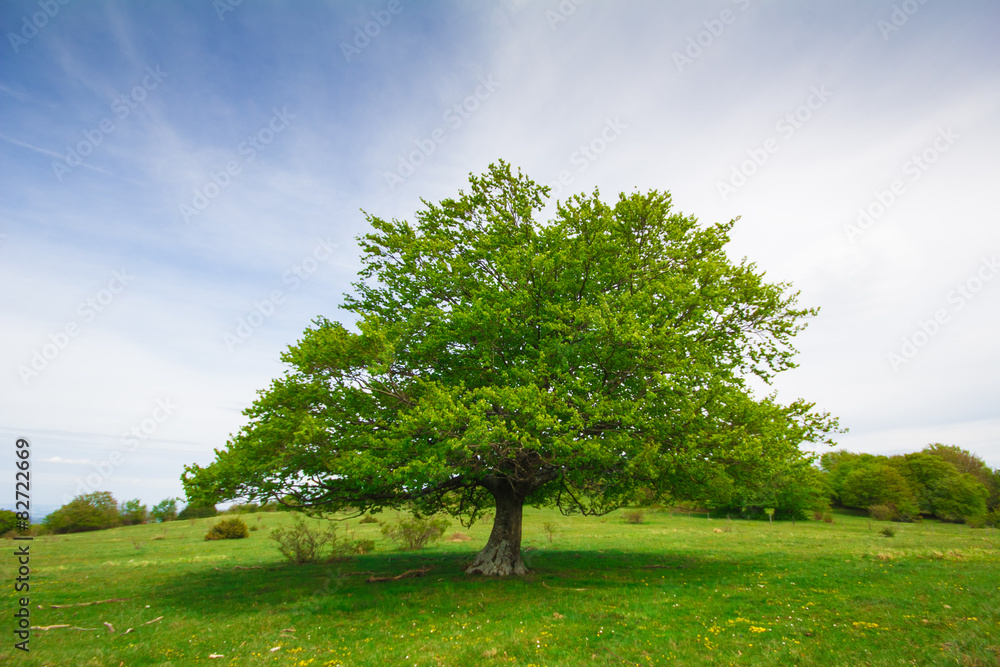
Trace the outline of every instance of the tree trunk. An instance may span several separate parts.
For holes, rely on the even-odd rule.
[[[529,573],[521,558],[520,548],[522,533],[522,513],[525,495],[503,481],[498,481],[489,488],[495,499],[496,511],[493,528],[487,544],[465,571],[466,574],[477,574],[487,576],[523,575]]]

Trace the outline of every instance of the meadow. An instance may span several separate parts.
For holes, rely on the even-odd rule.
[[[1000,545],[996,531],[927,521],[917,524],[889,524],[837,512],[834,523],[745,521],[648,511],[642,524],[627,523],[620,511],[605,517],[565,517],[551,510],[526,509],[523,547],[531,575],[510,580],[466,577],[461,571],[485,542],[491,525],[482,522],[467,530],[454,521],[443,540],[419,551],[401,551],[383,538],[376,523],[337,522],[339,535],[375,539],[376,551],[336,562],[298,566],[286,565],[268,531],[292,522],[288,513],[260,513],[241,516],[254,530],[246,540],[203,541],[204,534],[217,519],[189,520],[35,539],[31,544],[31,626],[70,626],[33,630],[29,654],[15,650],[9,631],[0,650],[2,664],[59,666],[326,665],[933,665],[996,665],[1000,663]],[[15,580],[14,542],[7,540],[0,573],[6,583]],[[369,582],[371,576],[389,577],[420,569],[426,576]],[[19,595],[7,584],[8,609],[15,609]],[[879,532],[888,524],[898,529],[894,537]],[[471,540],[450,540],[457,531]]]

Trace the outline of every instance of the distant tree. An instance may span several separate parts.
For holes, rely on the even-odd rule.
[[[218,512],[214,504],[190,503],[179,513],[177,518],[181,520],[211,517],[217,516]]]
[[[974,475],[968,473],[964,473],[936,481],[932,489],[934,513],[936,517],[945,521],[962,522],[973,518],[984,517],[987,512],[986,502],[989,496],[988,492]]]
[[[42,523],[54,533],[67,533],[88,531],[111,528],[121,523],[118,504],[110,492],[103,491],[77,496],[69,503],[46,516]]]
[[[990,508],[1000,506],[1000,471],[994,471],[978,456],[957,446],[934,443],[924,448],[923,452],[941,458],[954,466],[958,472],[972,474],[981,483],[988,493],[987,503]]]
[[[154,506],[150,512],[151,515],[155,521],[160,522],[172,521],[178,518],[177,502],[178,498],[167,498]]]
[[[136,525],[145,523],[148,519],[149,513],[146,505],[142,503],[140,499],[134,499],[123,502],[120,509],[120,516],[122,525]]]
[[[906,480],[900,472],[886,461],[875,460],[865,462],[855,466],[844,478],[841,493],[841,501],[844,506],[867,510],[871,505],[890,505],[896,508],[901,518],[916,518],[919,514],[919,507]]]
[[[3,535],[9,532],[17,529],[18,523],[16,513],[10,510],[0,510],[0,535]]]
[[[904,476],[922,514],[936,515],[935,506],[935,490],[940,482],[950,478],[956,477],[960,474],[952,464],[940,457],[923,452],[919,452],[904,455],[891,457],[889,462]]]

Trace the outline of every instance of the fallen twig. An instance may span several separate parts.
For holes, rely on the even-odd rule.
[[[365,582],[369,583],[387,581],[394,581],[406,578],[418,577],[423,576],[429,572],[432,568],[429,566],[421,569],[407,571],[395,576],[377,577],[374,575],[370,576]]]
[[[80,603],[60,605],[50,605],[50,608],[65,608],[79,606],[87,606],[91,605],[108,603],[113,602],[119,602],[131,600],[131,598],[113,598],[109,599],[91,602]]]
[[[84,631],[96,631],[98,628],[86,628],[71,626],[64,624],[59,625],[45,626],[31,626],[31,629],[43,630],[47,630],[61,628],[65,628],[73,630]]]
[[[107,622],[103,622],[103,626],[104,625],[108,628],[109,632],[114,633],[115,631],[114,627],[111,623]]]
[[[588,590],[585,588],[575,588],[553,587],[549,587],[543,580],[542,586],[550,590],[569,590],[573,591],[582,592]]]
[[[153,623],[157,622],[163,618],[163,615],[152,620],[142,624],[145,625],[149,625]]]

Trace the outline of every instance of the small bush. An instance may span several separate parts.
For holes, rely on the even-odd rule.
[[[249,537],[249,531],[247,525],[239,518],[233,517],[221,521],[211,527],[204,539],[210,541],[226,539],[240,539]]]
[[[835,523],[834,522],[834,517],[832,512],[827,511],[822,514],[822,518],[823,522],[831,524]]]
[[[384,536],[398,544],[403,550],[416,550],[422,548],[431,542],[441,539],[450,524],[445,517],[431,518],[422,518],[415,515],[409,518],[398,519],[395,524],[382,523],[381,529]]]
[[[982,515],[978,516],[969,517],[966,521],[968,526],[973,529],[984,529],[987,524],[987,516]]]
[[[894,506],[886,504],[878,504],[876,505],[872,505],[868,508],[871,518],[872,518],[878,521],[890,521],[897,518],[898,514]]]
[[[813,520],[819,521],[824,519],[824,513],[821,511],[814,511],[813,514]]]
[[[352,547],[352,551],[357,554],[361,555],[375,551],[375,541],[371,539],[362,539],[364,540],[359,540],[353,543]]]
[[[895,536],[896,532],[895,527],[891,526],[886,526],[879,531],[883,536],[887,537],[891,537]]]
[[[361,518],[359,522],[361,524],[367,524],[378,523],[378,519],[373,516],[369,514],[367,514]]]
[[[645,513],[640,510],[631,510],[623,512],[623,516],[626,522],[632,524],[640,524],[644,523]]]
[[[543,526],[545,531],[548,538],[549,543],[552,543],[554,533],[558,531],[558,526],[554,522],[546,521]]]
[[[277,542],[279,550],[285,558],[294,564],[301,564],[317,562],[324,558],[323,554],[328,544],[331,548],[331,557],[337,555],[337,543],[336,530],[335,526],[329,526],[326,531],[322,531],[318,528],[311,528],[299,517],[295,517],[291,528],[277,528],[272,531],[270,537]]]

